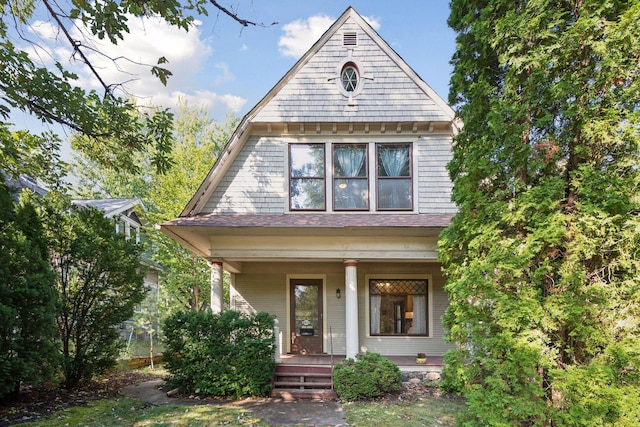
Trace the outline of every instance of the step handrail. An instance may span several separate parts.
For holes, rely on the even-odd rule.
[[[333,389],[333,376],[334,358],[333,345],[333,341],[332,326],[329,326],[329,332],[330,350],[330,354],[331,374],[331,389]]]

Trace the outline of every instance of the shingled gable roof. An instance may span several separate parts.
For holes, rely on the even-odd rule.
[[[105,216],[109,218],[122,214],[132,208],[140,207],[141,212],[145,210],[144,205],[140,199],[136,198],[116,198],[114,199],[77,199],[72,201],[73,204],[77,206],[91,206],[103,211]]]
[[[252,123],[265,120],[264,118],[257,120],[260,114],[280,92],[296,75],[343,26],[348,20],[352,20],[385,53],[396,66],[403,70],[410,79],[436,106],[438,111],[435,117],[429,119],[433,121],[450,122],[454,125],[455,112],[448,105],[377,33],[353,8],[349,7],[320,38],[258,103],[243,118],[199,187],[180,215],[181,218],[200,214],[208,199],[246,141],[250,133]],[[301,121],[299,117],[293,121]]]

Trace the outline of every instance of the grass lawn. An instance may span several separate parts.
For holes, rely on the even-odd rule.
[[[124,398],[120,399],[105,399],[92,402],[85,406],[71,408],[56,413],[49,418],[19,425],[24,426],[61,427],[78,426],[104,427],[127,426],[145,427],[150,426],[158,427],[165,426],[177,427],[188,426],[209,426],[214,425],[237,426],[268,426],[250,413],[244,410],[229,406],[217,405],[182,406],[172,405],[157,407],[148,405],[136,399]]]
[[[424,398],[409,402],[391,402],[387,401],[375,402],[347,402],[343,406],[348,426],[377,427],[400,426],[404,427],[423,426],[455,426],[455,415],[464,411],[464,401],[442,397],[432,397]]]
[[[96,395],[95,390],[103,388],[115,390],[105,395],[97,393],[96,400],[83,398],[83,403],[59,408],[50,416],[18,425],[25,426],[62,427],[89,426],[93,427],[108,426],[160,427],[165,426],[177,427],[188,426],[243,426],[266,427],[270,425],[248,410],[229,405],[221,405],[213,403],[190,406],[175,405],[153,406],[139,400],[125,397],[119,397],[118,391],[123,384],[123,379],[137,382],[166,376],[167,372],[160,367],[153,370],[147,369],[130,370],[125,368],[119,368],[103,378],[96,379],[93,393],[83,392]],[[347,402],[342,405],[348,426],[367,427],[454,426],[455,415],[464,411],[465,405],[463,400],[440,395],[438,388],[409,389],[396,396],[389,396],[383,400],[359,402]]]
[[[119,426],[154,427],[169,426],[173,427],[192,426],[244,426],[265,427],[269,425],[248,411],[231,406],[221,405],[208,405],[186,406],[171,405],[158,407],[152,406],[138,400],[127,398],[105,399],[92,402],[85,406],[75,407],[60,411],[48,418],[21,425],[28,426],[66,427],[71,426]],[[461,401],[444,398],[425,398],[410,402],[391,403],[387,401],[345,403],[344,407],[347,423],[351,426],[383,426],[387,427],[398,426],[453,426],[455,414],[463,410],[464,405]]]

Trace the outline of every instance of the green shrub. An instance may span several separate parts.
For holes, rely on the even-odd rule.
[[[469,383],[468,372],[466,369],[466,364],[467,352],[462,349],[457,349],[453,350],[449,350],[444,356],[445,365],[441,375],[440,386],[448,392],[459,394],[463,392],[465,385]]]
[[[265,396],[270,390],[275,364],[273,359],[275,344],[275,339],[273,333],[274,321],[272,316],[266,313],[259,313],[252,315],[244,315],[235,311],[226,311],[216,316],[206,312],[178,312],[168,318],[165,322],[163,330],[165,334],[165,350],[163,354],[164,365],[171,374],[167,384],[184,392],[237,398],[251,396]]]
[[[402,378],[401,373],[397,365],[376,353],[371,353],[367,352],[356,356],[356,360],[350,358],[338,364],[334,368],[334,387],[338,395],[345,400],[356,400],[368,398],[376,398],[388,393],[400,391]]]

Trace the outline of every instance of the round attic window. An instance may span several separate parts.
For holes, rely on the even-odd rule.
[[[355,92],[358,85],[359,78],[358,71],[354,64],[348,62],[343,68],[341,75],[341,79],[343,88],[348,92]]]
[[[341,94],[347,98],[352,99],[360,94],[366,79],[362,65],[356,60],[350,57],[344,59],[341,63],[337,64],[335,73],[331,79],[335,81],[336,86]]]

